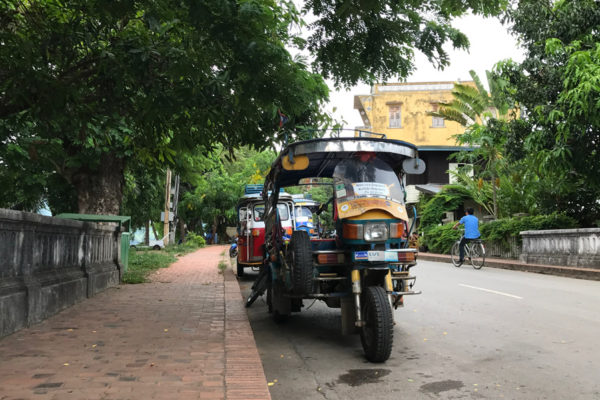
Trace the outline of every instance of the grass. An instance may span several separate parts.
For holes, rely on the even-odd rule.
[[[221,260],[218,265],[219,273],[222,274],[224,273],[227,268],[227,267],[226,263],[222,260]]]
[[[154,271],[163,268],[167,267],[177,260],[178,257],[197,250],[199,247],[182,243],[181,245],[171,245],[167,246],[162,250],[142,250],[130,249],[128,270],[123,275],[122,283],[134,284],[147,282],[147,276]]]

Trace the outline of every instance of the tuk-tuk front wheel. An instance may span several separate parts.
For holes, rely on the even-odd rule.
[[[362,317],[365,323],[361,329],[361,341],[367,359],[372,362],[383,362],[387,360],[391,353],[393,338],[393,319],[392,310],[386,292],[382,287],[376,286],[369,286],[364,292],[363,299],[363,310]]]

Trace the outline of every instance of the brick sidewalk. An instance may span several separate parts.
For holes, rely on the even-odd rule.
[[[265,377],[238,285],[230,268],[222,275],[218,273],[218,265],[227,246],[211,246],[183,257],[169,268],[160,270],[152,276],[152,284],[125,285],[107,290],[52,317],[41,323],[0,340],[0,400],[17,399],[217,399],[270,399]]]

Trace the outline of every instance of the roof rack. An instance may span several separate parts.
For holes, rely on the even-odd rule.
[[[262,192],[263,188],[263,184],[246,184],[245,187],[245,194],[258,194]]]

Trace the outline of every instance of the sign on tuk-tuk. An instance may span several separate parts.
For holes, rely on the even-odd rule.
[[[409,173],[423,173],[424,165],[414,145],[401,141],[370,137],[340,137],[309,140],[293,143],[282,150],[267,176],[262,194],[265,202],[265,286],[267,291],[267,305],[276,322],[284,321],[294,312],[301,311],[303,299],[320,299],[330,307],[341,309],[342,333],[359,333],[366,357],[370,362],[383,362],[389,358],[392,346],[394,325],[393,309],[403,305],[405,296],[420,294],[412,289],[416,278],[410,270],[416,265],[417,249],[408,247],[408,215],[405,204],[405,175]],[[329,178],[333,198],[329,201],[337,235],[333,238],[313,238],[306,230],[295,230],[289,241],[284,238],[283,214],[279,211],[280,189],[296,185],[305,178]]]

